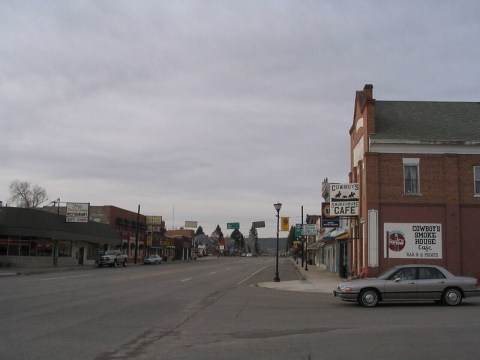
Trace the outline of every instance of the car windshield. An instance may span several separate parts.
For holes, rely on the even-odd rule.
[[[110,251],[106,251],[105,254],[106,255],[114,255],[118,252],[117,251],[111,250]]]

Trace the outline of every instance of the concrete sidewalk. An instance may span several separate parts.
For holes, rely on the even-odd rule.
[[[298,263],[294,259],[289,259],[301,274],[301,280],[273,282],[268,282],[258,283],[259,288],[260,287],[282,290],[305,292],[312,292],[327,293],[331,294],[338,284],[347,280],[339,278],[337,274],[329,272],[313,265],[307,265],[308,270],[305,270],[305,262],[303,268],[299,259]]]

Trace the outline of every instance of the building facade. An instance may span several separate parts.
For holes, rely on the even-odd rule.
[[[47,212],[37,209],[28,208],[0,207],[0,266],[27,267],[39,267],[85,265],[91,265],[95,264],[99,251],[111,248],[115,249],[120,243],[118,235],[111,226],[97,222],[79,223],[67,223],[65,215]]]
[[[480,277],[480,266],[478,259],[480,244],[477,239],[480,229],[480,102],[380,101],[373,98],[373,85],[365,85],[364,89],[356,93],[353,122],[350,132],[351,150],[351,169],[348,181],[360,184],[360,207],[359,216],[350,218],[351,245],[350,266],[349,272],[353,276],[372,276],[394,265],[408,263],[426,263],[444,266],[454,273]]]

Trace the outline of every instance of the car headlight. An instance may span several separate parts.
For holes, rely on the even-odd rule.
[[[354,290],[350,287],[346,286],[339,285],[341,286],[338,286],[339,291],[342,292],[351,292]]]

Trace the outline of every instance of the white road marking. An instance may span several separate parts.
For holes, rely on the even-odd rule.
[[[93,275],[79,275],[71,276],[57,277],[51,278],[39,279],[42,281],[56,280],[63,279],[75,278],[82,277],[88,277]]]
[[[215,272],[212,272],[208,275],[212,275],[217,273],[216,270]]]
[[[184,279],[182,279],[181,282],[184,282],[192,280],[192,277]]]
[[[266,266],[258,270],[243,280],[237,283],[236,285],[239,285],[243,283],[258,273],[269,267],[270,266]]]

